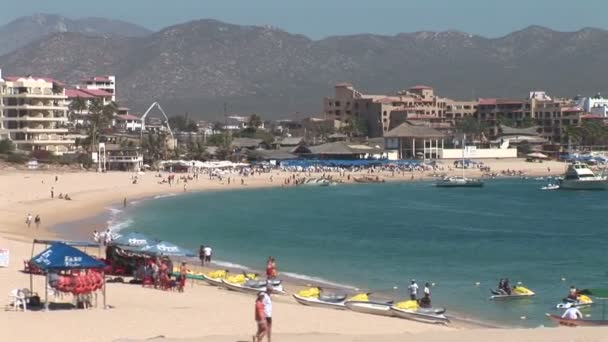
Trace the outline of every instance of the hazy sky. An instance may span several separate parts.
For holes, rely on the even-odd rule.
[[[560,30],[575,30],[589,26],[607,28],[608,0],[152,0],[29,0],[25,1],[1,0],[0,5],[0,23],[5,23],[18,17],[38,13],[51,13],[74,17],[98,16],[125,20],[156,29],[195,19],[211,18],[238,24],[269,25],[277,26],[289,32],[305,34],[313,38],[321,38],[327,36],[367,32],[382,34],[391,34],[424,30],[441,30],[454,29],[490,37],[500,36],[533,24],[545,26]]]

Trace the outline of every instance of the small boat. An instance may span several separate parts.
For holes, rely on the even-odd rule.
[[[301,185],[306,186],[329,186],[331,183],[331,181],[327,179],[323,178],[308,178],[310,179],[306,179]]]
[[[204,281],[213,286],[221,286],[222,284],[222,279],[225,279],[228,275],[228,271],[226,270],[214,270],[216,271],[207,272],[209,273],[200,274],[200,279]]]
[[[390,309],[396,317],[412,320],[425,323],[442,324],[446,324],[450,322],[450,321],[444,314],[446,310],[443,308],[428,308],[406,309],[402,309],[392,305]]]
[[[568,166],[567,170],[563,178],[559,181],[560,189],[579,190],[608,190],[608,178],[603,175],[597,175],[584,163],[576,162]]]
[[[551,183],[547,185],[542,187],[541,190],[555,190],[560,189],[560,186],[556,184],[551,184]]]
[[[529,289],[522,286],[514,286],[510,294],[505,294],[501,292],[493,290],[489,290],[492,294],[489,300],[499,300],[520,299],[527,298],[531,297],[535,295],[535,293]]]
[[[213,278],[206,274],[203,274],[202,276],[202,280],[213,286],[222,286],[222,284],[223,278]]]
[[[222,286],[230,290],[243,293],[247,293],[256,294],[263,291],[266,291],[267,287],[264,285],[260,287],[247,286],[246,283],[241,284],[239,283],[232,283],[222,279]],[[272,294],[286,294],[281,283],[277,285],[272,287]]]
[[[580,307],[589,306],[593,304],[593,300],[589,297],[585,295],[579,295],[578,300],[574,301],[572,300],[564,299],[560,304],[559,302],[556,306],[557,309],[568,309],[572,307]]]
[[[484,183],[481,180],[465,178],[467,177],[453,176],[455,177],[446,177],[435,183],[435,187],[471,187],[478,188],[483,187]]]
[[[356,312],[391,317],[395,316],[394,312],[391,310],[392,302],[380,302],[352,301],[350,300],[343,303],[349,309]]]
[[[608,326],[608,320],[597,320],[577,319],[573,319],[563,318],[557,315],[546,313],[546,315],[551,321],[555,322],[560,325],[565,326],[573,327],[580,326]]]

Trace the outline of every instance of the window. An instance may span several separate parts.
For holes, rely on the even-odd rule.
[[[335,106],[339,107],[340,105],[340,101],[335,101]]]

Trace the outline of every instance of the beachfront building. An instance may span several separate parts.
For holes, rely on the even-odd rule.
[[[142,122],[141,118],[131,114],[121,114],[115,116],[114,119],[115,124],[114,126],[118,131],[123,132],[140,132],[142,129]]]
[[[324,113],[326,118],[339,121],[342,126],[348,125],[354,121],[362,122],[367,130],[366,135],[370,137],[381,137],[389,131],[404,122],[417,120],[431,123],[439,128],[448,128],[450,123],[444,127],[440,126],[446,123],[447,113],[452,121],[456,118],[474,114],[476,104],[472,102],[461,102],[437,96],[431,87],[423,85],[418,85],[396,93],[396,95],[368,95],[356,90],[351,83],[339,83],[334,88],[334,96],[324,98]]]
[[[399,159],[431,159],[440,158],[442,149],[444,148],[444,140],[446,137],[444,133],[420,122],[410,121],[406,121],[387,132],[384,136],[386,150],[393,151],[397,151],[397,155]]]
[[[132,171],[137,172],[143,169],[143,155],[138,147],[126,147],[118,144],[104,143],[99,143],[98,153],[93,153],[93,161],[98,164],[98,171],[105,171],[115,170],[119,171]]]
[[[583,109],[587,113],[595,115],[604,118],[608,118],[608,98],[604,98],[600,93],[598,93],[591,97],[585,97],[577,96],[574,101],[577,107]]]
[[[68,136],[68,110],[64,85],[53,79],[28,76],[24,77],[2,77],[0,72],[0,110],[2,125],[9,139],[13,142],[17,149],[25,151],[45,150],[57,154],[62,154],[70,150],[76,142]]]
[[[98,76],[88,77],[82,79],[78,88],[82,89],[93,90],[101,90],[105,92],[110,94],[110,100],[116,103],[116,77],[111,75],[106,75],[102,76]]]
[[[73,88],[68,88],[66,91],[66,104],[70,110],[71,124],[77,127],[82,127],[87,126],[90,116],[89,109],[93,100],[98,100],[104,106],[112,102],[113,95],[105,90],[95,89]],[[80,102],[80,107],[74,104]]]

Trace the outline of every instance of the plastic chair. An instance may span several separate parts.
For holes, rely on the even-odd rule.
[[[17,311],[20,307],[22,308],[24,312],[27,311],[27,306],[25,294],[21,289],[15,289],[10,292],[9,297],[9,305],[13,307],[13,310]]]

